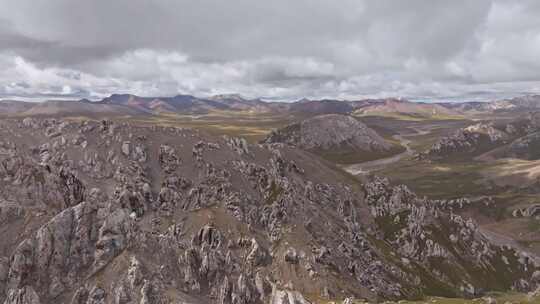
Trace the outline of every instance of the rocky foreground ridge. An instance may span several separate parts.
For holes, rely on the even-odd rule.
[[[509,247],[493,245],[479,232],[474,222],[453,213],[451,208],[417,196],[403,186],[392,186],[383,178],[364,184],[329,167],[309,153],[279,144],[249,145],[240,138],[210,137],[192,130],[163,127],[143,127],[112,122],[45,120],[27,118],[23,120],[0,120],[0,304],[71,303],[75,304],[126,303],[309,303],[324,299],[364,298],[370,300],[416,298],[426,294],[476,296],[487,290],[531,290],[540,281],[540,273],[532,258]]]

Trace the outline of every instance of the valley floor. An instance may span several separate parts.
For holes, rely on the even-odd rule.
[[[375,123],[388,128],[390,132],[396,132],[395,136],[408,151],[396,156],[347,166],[343,167],[349,173],[355,175],[388,177],[393,184],[404,184],[417,194],[436,199],[453,199],[464,197],[475,200],[485,197],[492,197],[495,203],[488,208],[480,206],[473,206],[463,211],[465,215],[472,217],[480,224],[486,235],[492,239],[518,247],[536,255],[540,255],[540,220],[534,217],[517,218],[512,215],[513,210],[533,206],[540,203],[540,189],[537,185],[540,177],[540,162],[536,160],[505,159],[495,160],[481,160],[477,158],[445,161],[420,161],[415,159],[414,155],[425,150],[443,135],[455,131],[458,127],[466,125],[472,121],[405,122],[379,118]]]

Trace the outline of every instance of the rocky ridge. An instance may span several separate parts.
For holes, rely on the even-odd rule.
[[[540,114],[536,112],[531,112],[526,119],[516,119],[509,122],[500,123],[496,125],[493,123],[480,123],[463,128],[458,130],[450,136],[445,136],[440,139],[426,151],[419,154],[418,159],[443,159],[461,155],[478,156],[478,159],[483,159],[516,158],[530,160],[540,159],[540,155],[537,151],[540,146],[540,125],[539,120]]]
[[[420,153],[419,158],[446,158],[453,155],[466,154],[478,154],[488,151],[500,145],[507,144],[511,139],[515,137],[518,132],[522,132],[517,127],[510,123],[503,128],[499,126],[495,126],[491,123],[478,123],[455,131],[452,135],[442,137],[425,152]]]
[[[537,267],[529,257],[511,248],[494,246],[480,233],[474,223],[416,195],[403,186],[391,186],[385,178],[362,184],[325,165],[312,155],[281,144],[249,145],[244,140],[227,137],[210,137],[192,130],[164,127],[143,127],[106,121],[71,121],[26,118],[25,120],[0,120],[0,233],[3,241],[0,250],[0,304],[71,303],[75,304],[122,303],[307,303],[320,298],[332,299],[361,298],[372,300],[411,298],[425,294],[478,295],[484,290],[528,290],[537,287],[533,275]]]
[[[349,148],[354,150],[373,151],[382,151],[389,150],[391,145],[374,131],[358,120],[351,116],[336,114],[329,114],[325,115],[319,115],[296,124],[289,125],[281,129],[275,130],[262,142],[267,143],[284,143],[302,148],[308,150],[312,149],[329,150],[343,148]]]

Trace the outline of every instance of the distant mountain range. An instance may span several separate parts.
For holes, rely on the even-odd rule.
[[[462,113],[443,104],[433,103],[426,103],[412,102],[400,99],[386,99],[382,100],[368,100],[366,104],[354,110],[357,114],[368,115],[393,115],[398,114],[403,115],[427,117],[442,116],[457,116],[462,114]]]
[[[63,100],[52,100],[36,103],[11,100],[0,100],[0,115],[9,116],[15,115],[22,116],[84,115],[108,115],[106,116],[173,114],[206,114],[216,112],[242,112],[254,114],[273,114],[286,113],[311,115],[328,114],[353,114],[366,116],[389,115],[404,115],[426,117],[449,117],[473,113],[492,113],[510,111],[526,111],[540,109],[540,95],[530,95],[504,100],[499,100],[491,102],[435,103],[414,102],[402,99],[391,98],[383,99],[370,99],[353,101],[333,100],[329,99],[319,100],[302,99],[294,102],[267,102],[260,99],[247,99],[235,94],[227,95],[218,95],[207,98],[201,98],[189,95],[179,95],[172,97],[144,97],[128,94],[115,94],[98,101],[90,101],[86,99],[69,101]]]

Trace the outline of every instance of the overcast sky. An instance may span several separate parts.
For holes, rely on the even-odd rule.
[[[145,96],[166,96],[180,94],[191,94],[202,96],[225,93],[239,93],[249,97],[262,97],[286,100],[324,97],[349,99],[393,96],[424,100],[463,100],[499,98],[527,93],[540,93],[540,1],[482,0],[410,0],[406,1],[316,0],[279,0],[265,1],[243,0],[100,0],[84,1],[62,0],[0,0],[0,98],[98,98],[114,93],[130,93]]]

